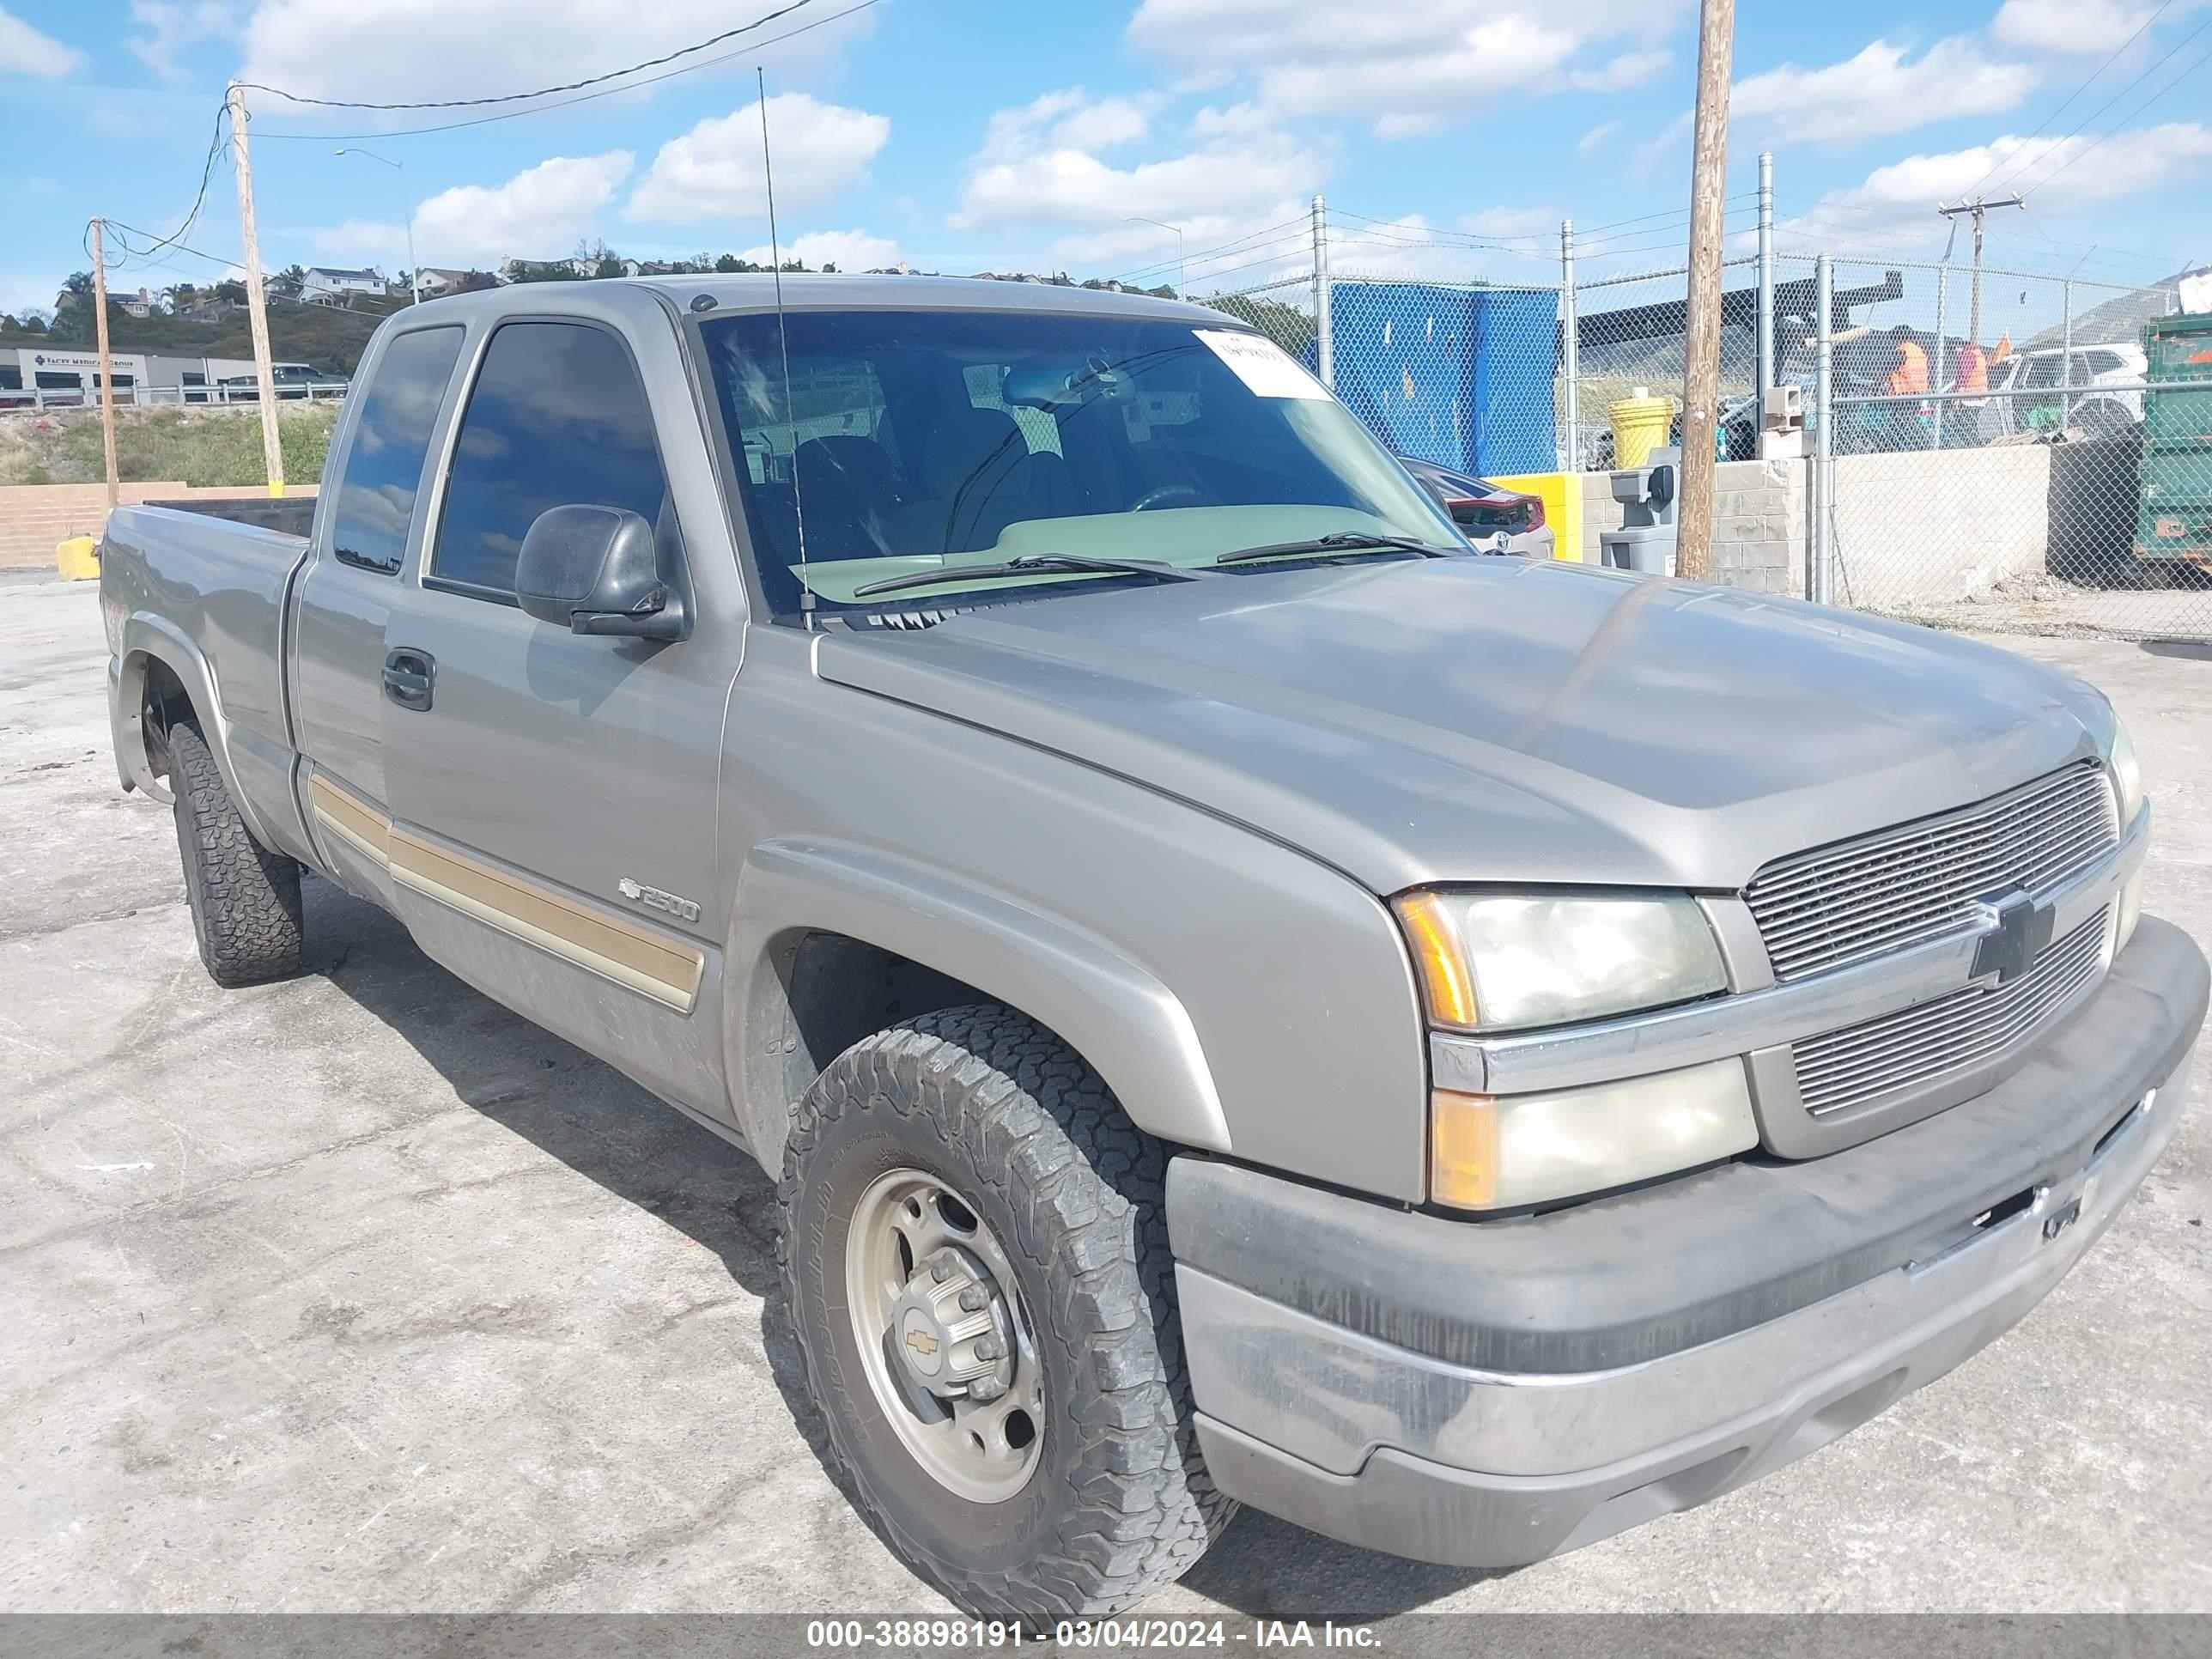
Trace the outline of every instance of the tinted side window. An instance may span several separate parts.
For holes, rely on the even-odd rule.
[[[336,495],[332,524],[332,549],[338,561],[383,574],[395,574],[401,565],[431,433],[462,343],[462,328],[441,327],[402,333],[387,345],[363,398]]]
[[[537,516],[556,505],[586,504],[625,508],[657,522],[665,489],[642,384],[622,343],[605,331],[578,324],[530,322],[506,325],[494,334],[462,420],[429,572],[448,580],[510,593],[521,541]]]

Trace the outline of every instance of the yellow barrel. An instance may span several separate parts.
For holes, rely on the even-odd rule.
[[[1613,468],[1621,470],[1644,466],[1652,449],[1665,447],[1668,442],[1674,411],[1672,398],[1652,395],[1647,387],[1638,386],[1632,396],[1610,404],[1608,410],[1613,440]]]
[[[98,580],[100,570],[94,538],[88,536],[79,536],[63,540],[57,546],[58,569],[61,579],[67,580]]]

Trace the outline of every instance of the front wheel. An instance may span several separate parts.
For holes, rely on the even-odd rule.
[[[1131,1125],[1098,1077],[1053,1035],[1013,1011],[989,1004],[936,1012],[866,1038],[835,1060],[802,1101],[782,1164],[780,1257],[813,1397],[826,1413],[832,1471],[866,1520],[910,1568],[970,1615],[1040,1622],[1117,1612],[1178,1577],[1197,1560],[1234,1510],[1207,1479],[1193,1437],[1161,1199],[1164,1160],[1160,1146]]]

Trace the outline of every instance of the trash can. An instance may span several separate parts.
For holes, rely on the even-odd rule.
[[[1614,466],[1620,468],[1640,468],[1646,465],[1653,449],[1668,445],[1674,414],[1672,398],[1653,396],[1647,386],[1637,386],[1632,397],[1612,403],[1607,409],[1613,434]]]
[[[1602,531],[1600,536],[1601,562],[1606,567],[1674,576],[1676,570],[1679,447],[1668,447],[1650,451],[1650,465],[1616,471],[1611,474],[1611,493],[1623,505],[1624,524],[1620,529]]]

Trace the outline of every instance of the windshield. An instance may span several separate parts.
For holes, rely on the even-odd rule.
[[[707,319],[700,326],[771,608],[781,617],[796,612],[802,579],[797,519],[804,507],[806,562],[803,580],[825,607],[913,606],[915,592],[855,599],[856,588],[890,577],[1054,554],[1202,566],[1234,550],[1347,532],[1402,537],[1444,546],[1463,546],[1446,516],[1351,415],[1278,347],[1223,319],[1224,328],[1115,317],[944,311],[787,313],[790,410],[787,420],[781,343],[773,313]],[[951,579],[921,591],[928,599],[1019,586],[1127,581],[1111,573],[1057,573]]]

